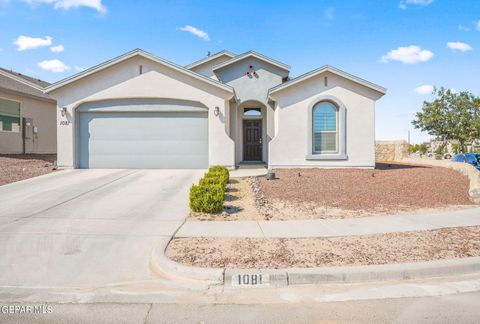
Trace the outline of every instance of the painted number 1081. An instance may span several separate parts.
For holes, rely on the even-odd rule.
[[[234,283],[234,285],[243,286],[250,286],[263,285],[264,283],[264,279],[262,274],[239,274],[233,277],[232,283]]]

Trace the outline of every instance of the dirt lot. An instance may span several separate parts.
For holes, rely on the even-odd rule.
[[[26,179],[53,172],[52,167],[53,163],[56,159],[56,154],[28,154],[26,155],[0,155],[0,185],[2,185]]]
[[[326,238],[282,239],[218,238],[179,238],[172,240],[166,251],[167,256],[175,261],[201,267],[261,268],[312,267],[350,265],[364,265],[398,263],[480,256],[480,227],[463,227],[437,230],[344,237]]]
[[[262,177],[256,179],[252,185],[256,193],[257,204],[265,218],[275,220],[354,217],[389,213],[416,212],[431,212],[435,209],[442,208],[455,209],[469,207],[473,205],[468,196],[469,182],[468,177],[450,169],[439,167],[427,167],[404,164],[378,164],[375,170],[357,169],[280,169],[275,171],[278,179],[269,181]]]

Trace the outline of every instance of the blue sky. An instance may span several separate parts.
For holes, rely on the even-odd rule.
[[[406,139],[410,129],[412,142],[427,140],[429,136],[414,130],[410,123],[416,111],[420,110],[424,100],[433,98],[428,94],[415,92],[426,92],[433,86],[446,86],[458,91],[468,90],[480,96],[480,0],[456,0],[308,1],[249,1],[119,1],[97,0],[0,0],[0,66],[53,82],[138,47],[164,58],[183,65],[202,58],[207,51],[215,52],[225,48],[239,54],[251,49],[291,65],[293,77],[325,64],[329,64],[388,88],[387,95],[377,103],[376,139]]]

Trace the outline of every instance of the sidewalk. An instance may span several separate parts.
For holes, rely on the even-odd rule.
[[[330,219],[283,221],[185,221],[174,237],[238,237],[261,238],[295,238],[318,237],[348,236],[398,232],[419,231],[455,227],[480,226],[480,207],[434,214],[373,216],[369,217],[342,219]]]

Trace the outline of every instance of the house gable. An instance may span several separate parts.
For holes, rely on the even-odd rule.
[[[135,62],[134,59],[140,59],[148,66],[139,65],[130,67],[128,73],[125,73],[124,77],[132,77],[147,72],[149,66],[155,65],[165,70],[167,74],[174,76],[174,74],[193,81],[200,81],[199,84],[202,83],[218,88],[230,93],[235,93],[232,88],[217,81],[184,68],[178,65],[155,56],[140,49],[136,49],[118,57],[100,64],[84,71],[55,83],[46,88],[44,92],[49,93],[61,88],[71,85],[87,78],[91,81],[95,79],[103,70],[112,70],[112,68],[124,62]],[[110,80],[110,82],[116,82],[116,80]]]
[[[220,81],[231,86],[235,89],[237,96],[241,101],[254,100],[264,102],[269,89],[282,83],[284,79],[288,77],[288,70],[255,55],[249,55],[237,60],[224,62],[221,66],[214,67],[214,71]]]
[[[270,89],[268,93],[270,99],[273,99],[282,92],[301,87],[308,87],[314,84],[321,88],[330,88],[336,85],[340,85],[349,88],[355,87],[359,93],[376,100],[386,94],[386,89],[380,86],[360,78],[328,65],[326,65],[292,79],[287,82],[278,85]],[[334,83],[329,82],[329,78]]]
[[[217,79],[217,78],[213,71],[213,67],[226,61],[232,58],[236,55],[228,51],[222,51],[215,54],[206,57],[200,60],[186,66],[185,68],[207,77]]]

